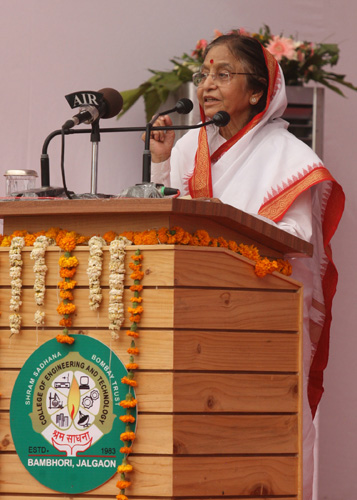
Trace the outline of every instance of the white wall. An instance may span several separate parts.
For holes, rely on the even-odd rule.
[[[97,90],[106,86],[121,90],[136,87],[150,75],[146,68],[169,69],[171,57],[193,49],[198,38],[211,38],[214,28],[226,31],[236,26],[255,31],[266,22],[274,33],[294,34],[300,38],[318,42],[327,41],[340,43],[341,55],[336,71],[347,74],[349,80],[357,84],[357,60],[354,47],[357,4],[349,0],[341,0],[337,3],[330,0],[269,1],[255,0],[129,0],[0,0],[0,61],[1,67],[0,94],[2,119],[0,125],[0,174],[11,168],[39,169],[42,142],[50,132],[59,128],[72,114],[64,95],[82,89]],[[333,243],[335,260],[340,272],[340,280],[333,312],[330,361],[326,374],[326,391],[321,405],[320,456],[320,500],[343,500],[357,498],[357,484],[355,477],[357,438],[354,424],[357,405],[355,386],[357,367],[355,361],[357,315],[355,285],[357,276],[354,254],[356,243],[356,172],[357,142],[355,120],[357,112],[357,93],[346,90],[346,99],[326,91],[325,132],[325,163],[332,173],[343,185],[347,196],[346,211]],[[102,134],[99,155],[99,192],[114,193],[141,180],[141,158],[143,147],[139,134]],[[66,140],[66,171],[68,188],[80,194],[90,190],[90,142],[87,136],[74,136]],[[59,137],[51,143],[50,149],[52,185],[61,185],[59,165]],[[144,125],[143,105],[141,101],[121,120],[120,125]],[[115,119],[105,121],[102,126],[119,126]],[[4,181],[0,187],[0,195],[4,194]]]

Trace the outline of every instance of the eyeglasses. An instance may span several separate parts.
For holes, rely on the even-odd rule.
[[[192,80],[195,86],[197,87],[204,84],[208,77],[211,76],[212,80],[215,81],[217,85],[226,85],[230,83],[232,75],[256,75],[252,73],[241,72],[237,72],[221,71],[219,73],[199,72],[192,74]]]

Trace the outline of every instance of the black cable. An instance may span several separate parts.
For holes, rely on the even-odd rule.
[[[62,139],[61,144],[61,170],[63,187],[66,195],[68,199],[72,199],[72,197],[69,192],[66,185],[65,175],[64,164],[65,143],[65,130],[63,127],[61,130],[61,135]]]

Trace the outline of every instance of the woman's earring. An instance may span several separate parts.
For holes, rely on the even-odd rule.
[[[254,105],[257,103],[257,98],[255,97],[251,97],[250,102],[253,106]]]

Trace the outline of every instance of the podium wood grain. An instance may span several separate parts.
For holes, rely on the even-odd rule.
[[[130,461],[135,466],[131,477],[133,484],[126,494],[134,500],[170,500],[182,497],[186,500],[213,499],[229,496],[230,500],[257,499],[301,500],[301,389],[300,370],[301,348],[301,311],[302,289],[299,283],[283,276],[273,275],[260,279],[255,276],[253,263],[223,248],[155,246],[141,247],[144,258],[143,303],[144,309],[140,330],[137,380],[138,414],[137,438]],[[8,249],[0,248],[0,305],[2,313],[0,320],[1,407],[0,420],[2,493],[4,500],[14,500],[25,492],[31,499],[52,498],[70,499],[74,496],[59,494],[41,485],[24,468],[17,457],[11,436],[8,413],[12,388],[19,371],[33,351],[60,332],[56,310],[59,299],[57,290],[59,249],[51,248],[45,256],[49,269],[46,281],[46,327],[36,330],[33,321],[34,308],[32,262],[29,257],[30,248],[24,251],[22,331],[10,339],[8,326],[10,289],[8,270]],[[130,340],[125,334],[125,327],[130,325],[128,313],[119,341],[111,342],[107,328],[108,282],[108,253],[106,249],[102,279],[103,303],[98,313],[89,311],[86,270],[89,250],[83,246],[75,251],[80,263],[76,277],[78,285],[74,291],[76,310],[73,332],[91,336],[111,346],[114,352],[126,363]],[[116,497],[115,478],[87,494],[75,495],[78,499]],[[130,302],[130,280],[128,271],[124,299],[127,307]],[[127,265],[135,248],[128,248]]]

